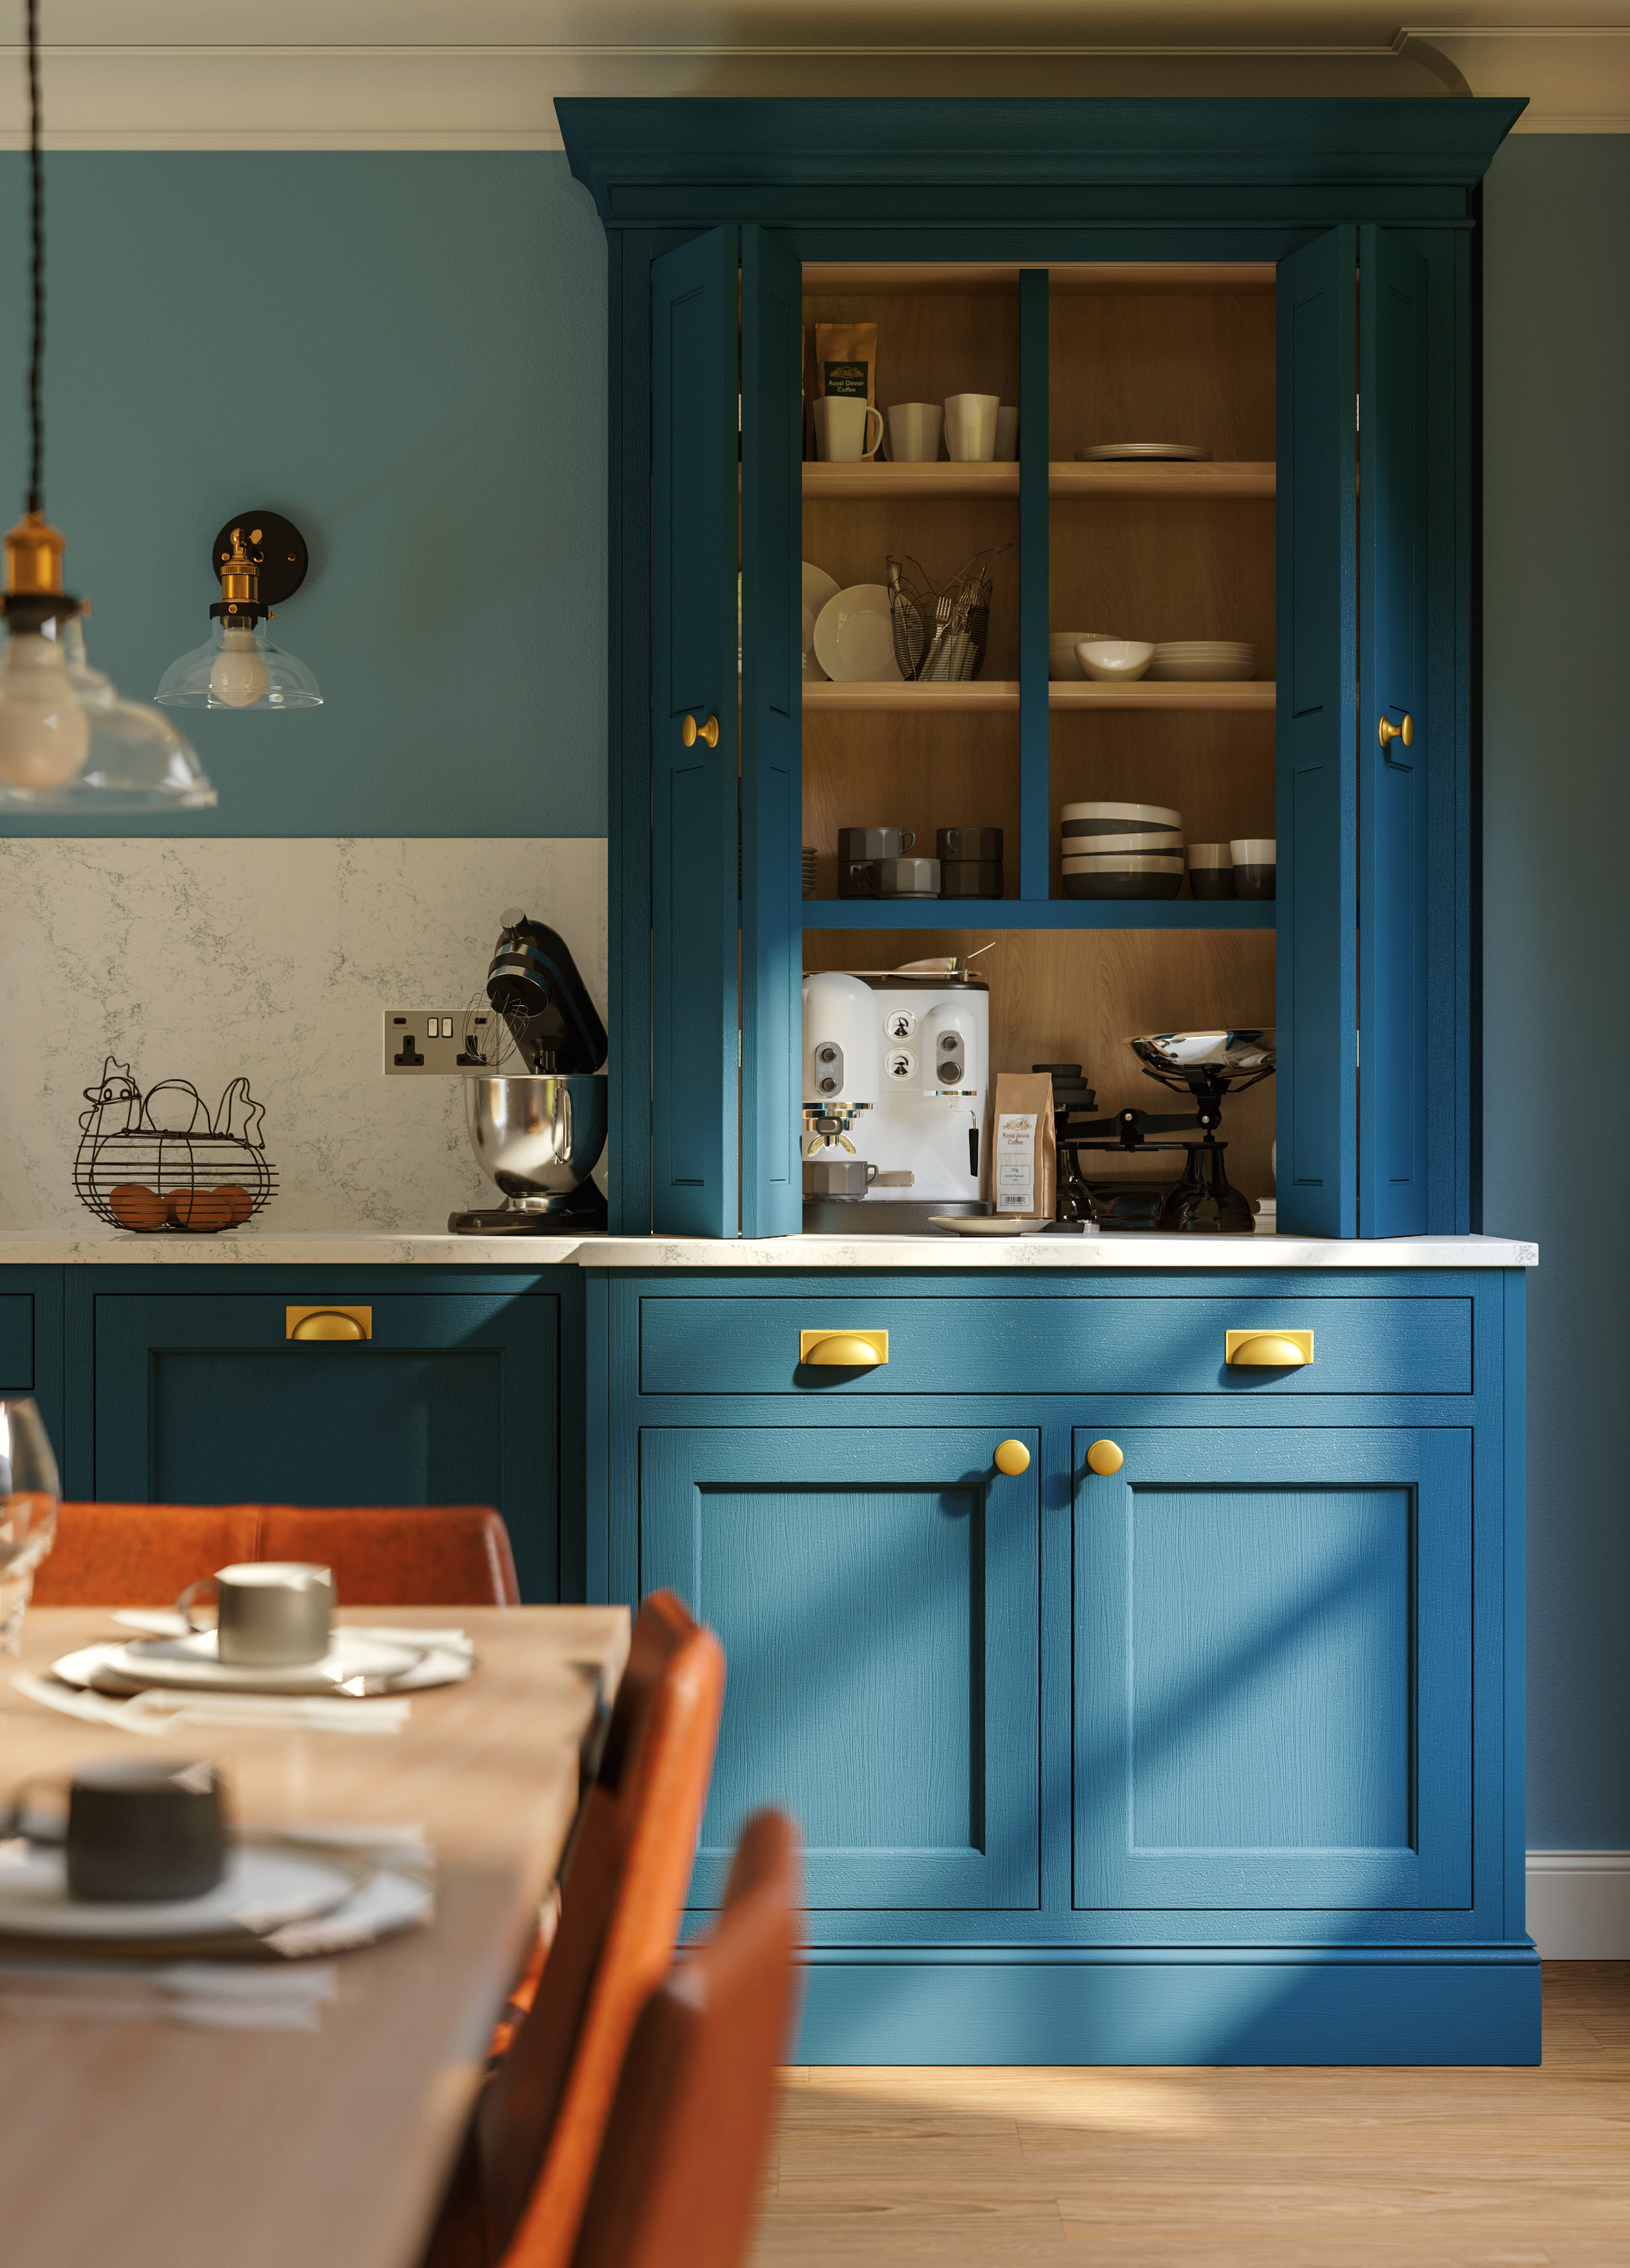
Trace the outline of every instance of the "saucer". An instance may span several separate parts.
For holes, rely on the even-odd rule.
[[[345,1905],[358,1889],[357,1872],[323,1858],[275,1846],[250,1844],[231,1850],[221,1882],[202,1896],[187,1900],[120,1904],[72,1900],[66,1891],[66,1859],[60,1847],[28,1845],[22,1859],[0,1864],[0,1937],[40,1939],[70,1945],[114,1940],[123,1943],[195,1941],[264,1935],[271,1929],[312,1921]]]

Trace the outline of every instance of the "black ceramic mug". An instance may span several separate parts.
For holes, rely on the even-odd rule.
[[[69,1897],[88,1903],[148,1904],[189,1900],[216,1889],[224,1873],[226,1841],[223,1786],[217,1767],[210,1762],[145,1758],[99,1760],[81,1766],[69,1783],[66,1829],[62,1836]],[[15,1793],[2,1832],[27,1833],[26,1788]],[[57,1837],[36,1834],[31,1839],[54,1842]]]

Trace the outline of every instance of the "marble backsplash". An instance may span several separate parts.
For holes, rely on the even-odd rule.
[[[97,1085],[108,1056],[128,1066],[144,1091],[165,1078],[188,1080],[212,1109],[231,1079],[244,1076],[264,1110],[264,1143],[280,1182],[278,1195],[243,1234],[308,1229],[444,1230],[450,1209],[497,1201],[466,1145],[458,1079],[386,1079],[382,1069],[382,1018],[387,1007],[461,1007],[483,982],[503,908],[520,903],[562,933],[603,1015],[606,1005],[606,873],[603,839],[11,839],[0,848],[0,1228],[92,1223],[74,1194],[71,1174],[85,1089]]]

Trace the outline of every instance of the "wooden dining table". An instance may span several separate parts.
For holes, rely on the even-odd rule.
[[[0,2248],[10,2268],[415,2268],[473,2102],[490,2029],[521,1961],[576,1815],[582,1746],[627,1657],[630,1618],[621,1608],[524,1607],[355,1612],[343,1624],[463,1627],[477,1648],[478,1666],[467,1682],[414,1695],[409,1723],[392,1736],[212,1725],[180,1727],[161,1742],[73,1720],[25,1697],[10,1682],[18,1669],[40,1675],[69,1649],[120,1633],[106,1610],[51,1608],[28,1615],[19,1658],[0,1656],[0,1790],[107,1756],[207,1756],[224,1765],[239,1831],[275,1834],[306,1826],[421,1824],[436,1853],[436,1915],[429,1926],[335,1958],[338,1988],[314,2031],[209,2031],[159,2021],[0,2014]]]

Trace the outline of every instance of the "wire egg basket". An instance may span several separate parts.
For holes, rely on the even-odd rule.
[[[128,1067],[108,1057],[99,1086],[84,1092],[91,1108],[80,1116],[81,1137],[72,1171],[77,1195],[92,1213],[113,1226],[139,1232],[213,1233],[237,1226],[264,1208],[277,1189],[276,1170],[266,1156],[262,1134],[263,1108],[251,1095],[246,1078],[230,1082],[213,1116],[193,1086],[184,1080],[163,1080],[143,1094]]]

